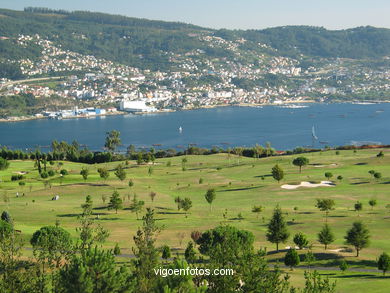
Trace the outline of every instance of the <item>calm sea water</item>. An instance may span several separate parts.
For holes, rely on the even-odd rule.
[[[154,144],[161,144],[161,148],[176,148],[193,144],[202,147],[222,146],[252,146],[257,143],[262,144],[269,142],[277,149],[290,149],[300,146],[312,146],[312,127],[314,126],[318,140],[314,146],[332,145],[331,146],[350,144],[354,142],[372,142],[390,144],[390,104],[359,105],[355,104],[309,104],[307,108],[292,109],[273,106],[266,106],[262,108],[238,107],[227,107],[158,114],[114,116],[60,120],[37,120],[13,123],[0,123],[0,145],[21,149],[50,145],[53,139],[69,141],[76,140],[94,150],[102,150],[106,132],[114,129],[120,131],[123,145],[133,144],[137,147],[150,147]],[[178,131],[182,126],[182,134]]]

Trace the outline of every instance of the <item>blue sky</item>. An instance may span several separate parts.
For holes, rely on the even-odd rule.
[[[390,28],[390,0],[384,0],[190,0],[104,0],[68,0],[64,1],[52,0],[0,0],[0,7],[21,10],[27,6],[58,8],[69,10],[84,10],[97,11],[143,18],[184,22],[214,28],[247,29],[257,29],[287,25],[308,25],[323,26],[330,29],[338,29],[369,25]]]

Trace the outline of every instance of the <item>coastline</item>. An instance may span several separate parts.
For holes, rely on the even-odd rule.
[[[36,120],[56,120],[58,119],[53,119],[46,117],[39,117],[31,116],[25,117],[27,116],[22,116],[20,117],[12,117],[5,119],[7,118],[0,118],[0,123],[15,122],[20,122]],[[80,115],[68,117],[64,117],[60,120],[74,119],[85,118],[89,118],[100,117],[109,116],[124,115],[128,114],[126,112],[118,111],[116,112],[112,112],[103,114],[89,115]],[[10,119],[10,118],[14,118],[15,119]]]
[[[63,117],[62,120],[69,119],[88,118],[109,116],[124,115],[132,114],[135,115],[145,115],[156,114],[169,113],[181,111],[187,111],[205,109],[210,109],[228,107],[243,107],[260,108],[266,106],[272,106],[279,107],[297,105],[303,104],[322,103],[314,100],[302,100],[298,101],[284,101],[280,103],[249,103],[229,104],[225,104],[209,105],[197,107],[192,107],[177,109],[163,109],[152,112],[128,112],[122,111],[110,112],[103,114],[99,114],[88,116],[84,115],[80,115],[68,117]],[[23,116],[18,117],[0,118],[0,123],[13,122],[21,122],[34,120],[51,119],[47,117]],[[369,105],[381,103],[390,103],[390,101],[376,101],[372,102],[348,101],[343,102],[331,102],[336,104],[339,103],[343,103],[365,105]]]

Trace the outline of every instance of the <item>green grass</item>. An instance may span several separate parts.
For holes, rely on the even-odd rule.
[[[181,157],[156,160],[152,175],[148,176],[149,165],[138,166],[133,162],[126,166],[127,178],[121,183],[111,171],[109,179],[104,182],[97,173],[97,168],[104,166],[113,171],[119,162],[87,166],[91,174],[85,183],[79,173],[84,164],[64,162],[63,167],[71,173],[64,178],[61,186],[58,174],[50,179],[52,187],[45,188],[32,161],[12,161],[9,169],[0,171],[0,204],[2,210],[8,210],[14,219],[16,228],[21,230],[27,246],[32,233],[44,225],[52,225],[58,220],[76,238],[77,216],[81,210],[80,206],[85,200],[86,195],[91,195],[94,202],[95,213],[100,213],[99,222],[110,231],[110,236],[105,246],[112,247],[118,242],[123,253],[131,253],[132,239],[137,229],[142,223],[128,208],[130,204],[129,197],[136,193],[138,198],[145,201],[145,206],[155,208],[159,225],[165,226],[158,238],[158,245],[165,244],[177,248],[184,248],[193,230],[203,231],[216,226],[223,222],[254,232],[256,248],[266,248],[269,252],[275,249],[274,245],[266,241],[265,235],[269,219],[275,206],[279,204],[285,213],[291,235],[287,243],[280,245],[282,249],[292,244],[292,236],[299,231],[307,234],[318,260],[315,266],[338,267],[338,258],[345,258],[352,268],[376,268],[375,259],[384,251],[390,252],[389,230],[390,212],[385,206],[390,203],[390,151],[384,150],[385,158],[376,158],[377,150],[360,150],[356,153],[341,150],[339,156],[333,151],[306,154],[311,163],[300,172],[291,162],[294,156],[271,157],[258,160],[221,154],[206,156],[188,156],[187,170],[182,172]],[[383,290],[390,281],[375,274],[376,278],[367,278],[364,273],[350,272],[351,277],[337,277],[339,292],[386,292],[376,290],[376,285]],[[347,229],[357,220],[364,221],[371,233],[371,247],[362,250],[360,258],[356,258],[354,251],[341,252],[336,250],[345,249],[344,238]],[[337,238],[326,252],[315,238],[325,221],[325,215],[315,207],[316,198],[333,198],[337,207],[329,213],[328,222]],[[332,172],[336,187],[300,188],[293,190],[282,189],[280,185],[310,181],[318,182],[326,179],[324,175],[327,171]],[[116,188],[124,200],[124,210],[116,212],[106,210],[107,202],[103,205],[102,194],[109,198]],[[174,200],[176,196],[192,198],[193,207],[188,214],[177,210]],[[270,169],[277,163],[285,170],[285,178],[279,185],[270,175]],[[22,187],[10,180],[12,173],[26,171],[26,186]],[[204,197],[208,188],[216,188],[217,195],[211,210]],[[382,173],[383,178],[378,181],[373,179],[367,172],[372,169]],[[255,204],[266,207],[259,217],[250,211]],[[354,203],[359,200],[363,203],[363,210],[359,214],[353,210]],[[271,262],[283,259],[284,252],[267,256]],[[372,211],[367,202],[372,198],[377,199],[378,204]],[[299,274],[301,279],[294,277],[292,281],[300,285],[304,275]],[[153,204],[149,197],[151,190],[157,193]],[[60,194],[60,201],[50,201],[55,194]],[[134,187],[128,188],[128,179],[134,180]],[[24,197],[15,198],[16,192],[25,193]],[[336,178],[340,174],[344,178],[340,183]],[[240,212],[245,219],[236,220]],[[227,221],[222,217],[227,209]],[[47,167],[58,170],[57,165]],[[180,233],[186,235],[181,242]],[[173,164],[169,167],[165,166],[168,161]],[[205,181],[199,185],[199,178]],[[10,202],[3,202],[8,197]],[[264,174],[265,180],[260,179]]]

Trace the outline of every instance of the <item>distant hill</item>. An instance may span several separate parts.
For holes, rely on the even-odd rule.
[[[234,58],[235,56],[229,48],[211,46],[201,40],[200,36],[214,36],[227,40],[236,40],[242,38],[246,40],[238,49],[243,52],[250,51],[272,55],[295,57],[321,57],[325,58],[336,57],[359,59],[378,58],[390,55],[390,30],[371,27],[361,27],[352,29],[332,31],[317,27],[299,26],[290,26],[273,28],[262,30],[215,30],[178,22],[155,21],[101,13],[78,11],[70,12],[62,10],[52,10],[44,8],[28,8],[23,11],[0,9],[0,37],[12,37],[21,34],[30,35],[37,34],[50,39],[64,48],[84,54],[88,54],[129,65],[145,69],[160,70],[169,70],[172,65],[170,53],[184,53],[194,50],[201,50],[207,58],[219,57]],[[7,59],[34,58],[41,54],[39,48],[25,48],[18,46],[11,40],[0,40],[0,59]],[[258,43],[267,45],[259,48]],[[239,62],[245,62],[245,57]]]

